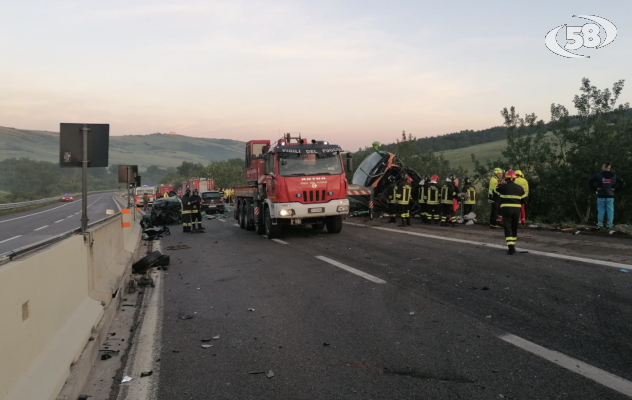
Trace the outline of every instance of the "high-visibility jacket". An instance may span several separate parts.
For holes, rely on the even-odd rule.
[[[191,195],[189,198],[189,203],[191,208],[191,212],[193,213],[197,213],[200,211],[201,205],[201,197],[198,195]]]
[[[418,195],[419,193],[418,200],[419,204],[425,204],[426,202],[426,182],[422,180],[418,188]]]
[[[523,187],[526,196],[529,196],[529,186],[528,182],[525,178],[519,177],[515,179],[515,183]]]
[[[520,208],[523,203],[526,196],[524,189],[519,185],[511,181],[509,181],[506,183],[498,185],[494,192],[495,195],[499,196],[501,205],[501,207],[513,207]]]
[[[397,185],[398,193],[398,197],[397,204],[402,205],[408,205],[410,201],[411,195],[411,190],[412,190],[411,186],[408,182],[404,181],[402,181]]]
[[[463,192],[467,192],[469,199],[463,202],[466,204],[471,205],[476,204],[476,198],[477,194],[476,190],[474,186],[470,184],[468,184],[463,187]]]
[[[393,184],[391,185],[393,186],[389,187],[388,196],[388,202],[392,204],[397,204],[398,194],[397,188],[398,189],[397,185]]]
[[[440,188],[437,182],[432,181],[427,184],[426,193],[427,194],[426,199],[426,204],[432,205],[436,205],[440,204]]]
[[[451,181],[445,181],[442,186],[441,191],[441,204],[453,204],[453,199],[455,199],[460,192],[458,187]]]
[[[185,195],[187,194],[183,195],[181,199],[182,203],[183,214],[190,214],[192,209],[190,201],[190,195]]]

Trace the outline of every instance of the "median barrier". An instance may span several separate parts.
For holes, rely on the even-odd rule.
[[[140,239],[140,226],[133,220],[134,216],[130,212],[91,227],[85,235],[79,234],[32,253],[16,258],[0,267],[0,354],[0,398],[5,400],[76,399],[86,380],[117,310],[131,271],[131,264]],[[131,222],[129,229],[123,227],[124,222]]]

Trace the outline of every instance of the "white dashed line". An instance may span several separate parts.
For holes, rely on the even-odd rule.
[[[38,231],[45,228],[49,226],[50,225],[47,225],[34,229],[34,231]]]
[[[63,221],[65,219],[60,219],[62,220],[55,221],[55,223],[58,223]]]
[[[66,219],[74,217],[72,216],[74,215],[69,215],[71,216],[66,217]]]
[[[271,239],[271,240],[276,242],[282,244],[288,245],[289,243],[279,239]]]
[[[517,336],[509,334],[505,334],[498,337],[502,340],[543,358],[560,366],[568,370],[576,373],[628,396],[632,396],[632,382],[568,356],[556,351],[550,350]]]
[[[2,241],[0,241],[0,243],[4,243],[17,238],[20,237],[21,237],[21,235],[17,235],[17,236],[12,237],[8,239],[6,239]]]
[[[442,240],[488,247],[506,250],[506,246],[454,238],[413,232],[380,227],[374,227],[366,225],[345,222],[345,224],[397,233]],[[632,265],[608,261],[599,260],[546,252],[527,249],[520,247],[517,251],[527,251],[531,254],[544,256],[548,257],[594,264],[617,268],[632,268]]]
[[[386,284],[387,282],[381,279],[354,268],[341,263],[323,256],[317,256],[315,257],[330,264],[338,267],[352,273],[362,277],[370,281],[381,284]]]

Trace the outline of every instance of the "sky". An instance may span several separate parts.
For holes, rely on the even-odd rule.
[[[279,132],[300,132],[304,138],[332,141],[352,151],[376,141],[395,142],[403,130],[420,138],[471,129],[475,130],[502,125],[501,108],[515,106],[520,115],[533,112],[548,122],[551,103],[563,104],[573,112],[573,96],[579,93],[582,78],[587,77],[599,88],[607,88],[620,78],[628,81],[620,101],[632,103],[632,1],[477,1],[369,0],[329,1],[227,0],[130,1],[0,0],[0,126],[39,130],[58,131],[60,122],[110,123],[110,135],[133,135],[172,131],[189,136],[243,140],[279,138]],[[575,50],[591,58],[565,58],[550,52],[543,41],[547,32],[563,24],[578,26],[591,22],[572,15],[596,15],[610,20],[617,28],[617,38],[605,48]],[[558,44],[566,44],[564,28],[558,36]]]

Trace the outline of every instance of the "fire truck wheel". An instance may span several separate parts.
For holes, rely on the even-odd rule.
[[[245,229],[246,227],[246,206],[245,208],[246,203],[244,200],[239,206],[239,215],[238,219],[239,221],[239,225],[241,229]]]
[[[235,206],[234,204],[234,219],[237,220],[239,219],[239,202],[236,202]]]
[[[320,231],[324,229],[325,227],[325,223],[314,223],[316,224],[312,224],[312,226],[313,230],[318,231]]]
[[[330,233],[337,233],[341,232],[342,228],[342,216],[331,216],[326,218],[326,223],[327,231]]]
[[[255,229],[254,216],[254,208],[253,203],[251,200],[247,200],[245,208],[246,212],[246,225],[245,229],[248,231],[252,231]]]
[[[272,221],[269,207],[265,207],[265,232],[269,240],[270,239],[274,239],[280,237],[281,227],[280,225],[272,225]]]

